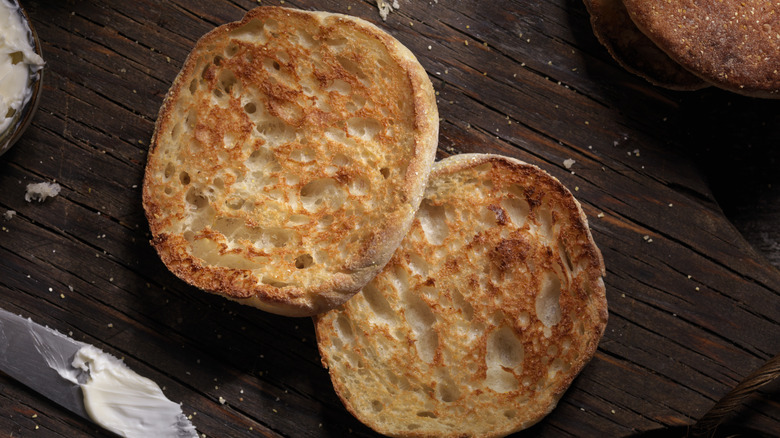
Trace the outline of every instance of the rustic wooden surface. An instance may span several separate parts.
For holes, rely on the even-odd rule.
[[[585,9],[579,0],[509,1],[399,0],[400,7],[383,22],[373,1],[285,0],[284,6],[349,13],[375,22],[402,41],[420,58],[440,96],[441,132],[439,155],[476,151],[506,154],[540,165],[561,180],[580,198],[606,262],[610,323],[596,355],[550,416],[521,436],[622,436],[659,427],[692,423],[733,386],[780,349],[780,271],[780,217],[780,102],[746,98],[716,90],[684,93],[658,89],[620,69],[593,36]],[[258,3],[242,0],[185,1],[23,0],[40,36],[47,65],[44,92],[36,118],[23,139],[0,159],[0,212],[17,211],[11,220],[0,218],[0,294],[3,306],[120,356],[135,370],[159,383],[171,399],[181,403],[201,434],[210,437],[310,437],[374,436],[342,408],[319,361],[311,320],[276,317],[187,287],[166,270],[148,243],[148,230],[140,202],[140,187],[148,144],[161,100],[196,39],[215,26],[239,18]],[[91,425],[0,374],[0,436],[58,437],[109,436]],[[772,433],[780,431],[779,384],[758,393],[732,421]],[[25,184],[53,180],[64,187],[60,196],[38,204],[24,202]],[[565,159],[576,160],[570,170],[563,165]]]

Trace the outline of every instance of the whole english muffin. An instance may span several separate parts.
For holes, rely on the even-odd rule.
[[[764,0],[671,0],[665,1],[623,0],[627,10],[633,21],[653,42],[673,59],[691,72],[718,87],[738,93],[757,97],[780,98],[780,2]]]
[[[426,193],[411,230],[382,272],[343,306],[315,317],[318,344],[323,362],[344,405],[358,419],[381,434],[397,437],[500,437],[531,426],[551,411],[577,374],[592,357],[605,328],[607,316],[602,255],[593,240],[580,205],[562,184],[539,168],[513,159],[494,155],[466,154],[443,159],[434,166]]]
[[[275,7],[260,7],[249,11],[241,21],[220,26],[198,40],[162,105],[151,144],[144,181],[143,202],[153,237],[152,242],[166,266],[183,280],[202,289],[278,314],[297,316],[313,315],[341,304],[360,289],[382,268],[405,235],[421,200],[437,147],[438,117],[433,88],[426,73],[411,52],[383,30],[359,18],[324,12],[312,12]]]
[[[673,60],[638,29],[631,19],[623,4],[623,0],[583,0],[591,18],[591,23],[594,33],[597,38],[619,64],[628,71],[645,79],[655,85],[676,90],[695,90],[710,86],[704,80],[691,73]]]

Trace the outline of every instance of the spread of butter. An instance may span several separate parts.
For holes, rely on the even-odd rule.
[[[179,405],[166,398],[161,389],[154,381],[136,374],[120,360],[91,345],[87,345],[78,350],[71,365],[88,373],[87,381],[81,384],[86,411],[97,424],[121,436],[131,438],[152,437],[169,438],[198,436],[196,430],[184,416]]]
[[[6,130],[12,122],[14,114],[21,110],[32,96],[31,79],[44,65],[43,59],[35,52],[31,42],[31,32],[25,21],[23,21],[18,5],[10,0],[0,0],[0,133]]]

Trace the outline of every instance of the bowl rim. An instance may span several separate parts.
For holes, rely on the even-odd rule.
[[[30,98],[24,104],[18,114],[13,116],[12,122],[6,130],[0,134],[0,155],[2,155],[14,145],[22,136],[29,126],[38,107],[42,88],[45,65],[37,71],[30,74],[29,85],[32,91]],[[40,40],[27,12],[18,0],[11,0],[11,3],[16,5],[23,22],[29,31],[29,35],[31,44],[35,53],[42,57],[42,52]]]

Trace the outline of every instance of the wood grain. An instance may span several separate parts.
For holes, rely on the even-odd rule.
[[[773,264],[780,267],[780,200],[777,161],[780,139],[780,102],[740,97],[715,89],[684,93],[662,90],[622,70],[593,37],[585,7],[577,0],[513,1],[399,1],[400,8],[382,20],[373,1],[285,1],[284,6],[347,13],[373,21],[407,45],[420,59],[438,92],[441,123],[439,157],[462,152],[497,152],[539,165],[561,180],[581,200],[606,263],[610,322],[598,352],[550,416],[520,436],[622,436],[659,427],[692,424],[743,378],[780,350],[780,274]],[[80,1],[24,0],[42,42],[46,66],[43,98],[32,125],[18,145],[0,158],[0,212],[17,211],[11,220],[0,218],[0,294],[5,309],[23,314],[123,358],[134,370],[160,383],[168,397],[180,403],[204,436],[322,437],[375,436],[342,408],[320,363],[311,320],[276,317],[190,288],[168,273],[148,243],[149,235],[139,196],[148,144],[163,97],[196,40],[217,25],[238,19],[256,4],[277,5],[282,1]],[[0,435],[47,437],[109,436],[0,374]],[[780,431],[778,388],[771,385],[759,392],[732,421],[769,432]],[[64,188],[58,197],[39,203],[24,202],[26,183],[55,180]]]

